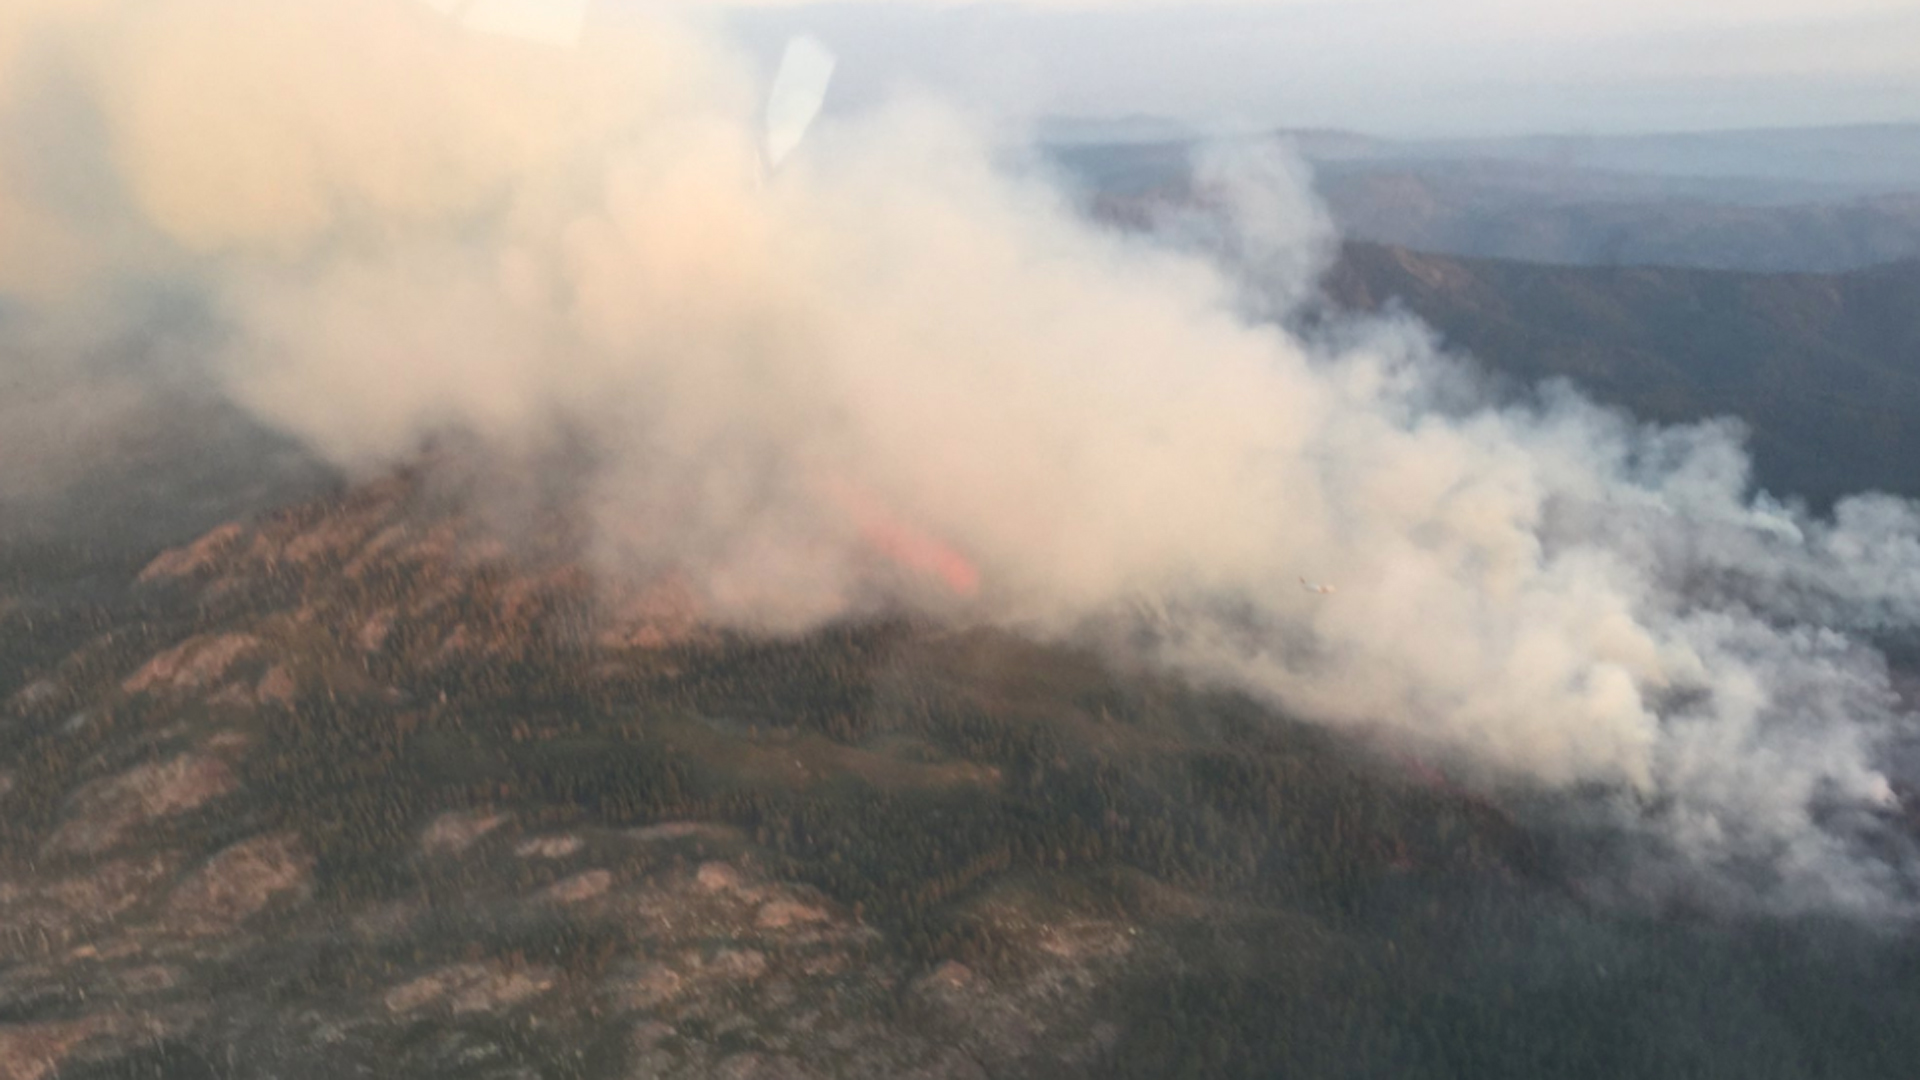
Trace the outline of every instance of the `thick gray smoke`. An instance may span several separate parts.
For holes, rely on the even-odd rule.
[[[29,164],[0,179],[0,282],[20,304],[55,311],[132,277],[197,283],[227,337],[217,365],[234,399],[342,464],[378,468],[448,430],[533,454],[560,437],[590,440],[598,550],[610,572],[676,571],[695,583],[714,618],[780,631],[889,604],[1051,636],[1148,611],[1165,662],[1263,695],[1297,714],[1552,791],[1602,792],[1616,819],[1670,854],[1675,881],[1764,908],[1908,913],[1919,867],[1900,836],[1885,754],[1912,727],[1866,634],[1911,626],[1920,615],[1920,511],[1868,497],[1821,521],[1746,495],[1747,464],[1735,429],[1642,427],[1566,393],[1523,404],[1493,402],[1412,323],[1382,319],[1302,340],[1268,318],[1306,300],[1331,234],[1293,165],[1262,153],[1207,163],[1203,186],[1226,217],[1181,222],[1172,245],[1092,229],[1051,189],[1001,173],[963,120],[928,102],[906,102],[828,126],[775,177],[760,167],[753,69],[683,26],[597,24],[577,53],[465,35],[413,0],[15,0],[0,21],[0,140],[44,137],[48,99],[84,115],[61,167],[89,167],[87,213]]]

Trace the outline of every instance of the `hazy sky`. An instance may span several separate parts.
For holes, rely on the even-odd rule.
[[[1908,0],[1254,0],[1170,4],[1139,0],[1033,0],[1023,3],[942,3],[902,0],[817,4],[784,0],[744,4],[677,0],[719,10],[742,35],[763,44],[801,27],[825,37],[844,57],[841,105],[905,83],[931,86],[1007,116],[1157,114],[1229,122],[1358,128],[1388,134],[1493,133],[1533,130],[1634,131],[1920,120],[1920,3]]]

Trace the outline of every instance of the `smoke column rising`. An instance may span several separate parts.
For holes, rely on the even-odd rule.
[[[343,465],[371,470],[407,457],[431,434],[459,431],[513,454],[585,437],[599,462],[589,487],[602,565],[617,573],[679,572],[716,618],[777,633],[887,605],[1058,637],[1150,609],[1163,662],[1258,694],[1307,719],[1373,733],[1504,781],[1600,795],[1610,817],[1664,855],[1658,873],[1691,893],[1762,909],[1908,914],[1919,867],[1898,827],[1885,753],[1913,730],[1865,633],[1910,627],[1920,613],[1920,511],[1868,496],[1819,521],[1746,494],[1747,460],[1731,427],[1645,428],[1563,392],[1521,404],[1490,399],[1411,322],[1375,319],[1303,340],[1271,320],[1307,300],[1333,237],[1293,164],[1268,152],[1204,162],[1202,184],[1224,215],[1183,221],[1169,244],[1095,230],[1044,184],[1004,174],[962,118],[928,101],[903,101],[827,127],[771,181],[759,165],[756,73],[694,28],[661,22],[595,24],[577,53],[466,34],[412,0],[16,0],[0,18],[0,145],[60,136],[58,154],[9,155],[0,178],[0,289],[52,323],[130,282],[158,281],[202,295],[224,338],[213,365],[234,400]],[[1305,594],[1301,576],[1339,585],[1333,597]],[[55,106],[87,122],[50,125]]]

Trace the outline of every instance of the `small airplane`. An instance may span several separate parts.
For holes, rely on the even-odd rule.
[[[1335,586],[1310,582],[1306,578],[1300,577],[1300,583],[1304,591],[1319,595],[1334,595],[1337,591]]]

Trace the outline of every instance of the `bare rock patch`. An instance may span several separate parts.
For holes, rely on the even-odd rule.
[[[231,633],[222,635],[197,637],[155,656],[122,683],[122,688],[128,693],[184,692],[207,689],[217,685],[238,661],[262,648],[260,640],[249,634]]]
[[[185,754],[160,762],[140,766],[117,776],[87,786],[75,797],[72,817],[54,834],[52,849],[94,855],[115,846],[124,835],[142,822],[183,814],[237,789],[237,781],[226,763],[214,758]]]
[[[499,1012],[527,1002],[552,990],[559,983],[559,973],[552,968],[511,966],[499,961],[450,966],[414,979],[388,991],[383,1000],[389,1012],[400,1015],[411,1014],[430,1007],[444,1007],[456,1015]]]
[[[233,928],[265,909],[277,895],[304,890],[310,879],[314,860],[297,834],[285,833],[258,837],[236,844],[219,853],[174,892],[167,903],[170,922],[194,934],[213,933]]]
[[[451,812],[436,818],[421,835],[421,850],[428,855],[443,855],[463,853],[484,837],[512,819],[510,814],[485,814],[470,812]]]
[[[139,582],[146,583],[192,576],[213,566],[217,561],[236,548],[245,531],[239,523],[230,523],[217,528],[189,545],[164,552],[147,565],[138,576]]]

